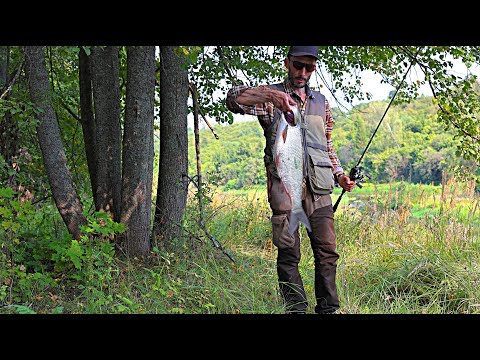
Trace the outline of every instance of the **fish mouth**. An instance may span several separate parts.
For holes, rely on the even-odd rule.
[[[291,117],[293,114],[293,118],[292,125],[294,126],[298,124],[301,120],[301,114],[298,108],[299,107],[294,106],[293,108],[292,106]]]
[[[293,111],[286,111],[288,112],[284,112],[285,119],[289,125],[295,126],[295,116]]]

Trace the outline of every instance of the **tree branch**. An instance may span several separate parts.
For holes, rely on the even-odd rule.
[[[7,95],[11,90],[19,75],[24,64],[24,56],[22,52],[22,57],[19,65],[15,71],[15,75],[14,76],[5,90],[0,97],[0,100],[7,96]]]
[[[213,128],[206,118],[202,109],[198,106],[198,110],[204,121],[207,125],[217,140],[219,139],[219,137],[215,132]],[[196,87],[194,84],[190,82],[189,85],[189,89],[191,94],[194,99],[194,103],[197,102],[198,104],[198,98],[196,90],[195,91]]]
[[[225,69],[233,85],[238,85],[236,77],[234,76],[233,75],[230,69],[227,65],[227,59],[226,59],[221,46],[217,46],[216,49],[217,54],[219,55],[220,61]]]
[[[60,101],[61,106],[73,117],[78,121],[81,123],[82,121],[82,119],[77,115],[62,101]]]
[[[436,88],[430,79],[429,67],[424,64],[418,60],[417,54],[413,54],[408,48],[400,47],[400,50],[406,54],[411,60],[416,62],[420,67],[425,76],[428,80],[427,81],[434,98],[438,99],[437,89]],[[472,140],[479,141],[480,137],[471,134],[464,130],[461,126],[456,120],[455,116],[450,112],[445,109],[439,102],[437,105],[441,111],[443,113],[450,117],[450,123],[458,130],[467,137],[471,138]]]

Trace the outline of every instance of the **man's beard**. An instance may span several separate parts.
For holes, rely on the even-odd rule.
[[[309,79],[307,78],[303,78],[303,77],[301,78],[305,80],[305,83],[302,85],[295,85],[294,79],[289,75],[289,81],[292,86],[292,87],[297,88],[303,88],[307,86],[309,82]]]

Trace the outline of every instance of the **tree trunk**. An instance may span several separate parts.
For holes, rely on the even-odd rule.
[[[75,239],[79,239],[81,234],[80,225],[86,225],[87,221],[82,212],[83,208],[74,186],[68,167],[55,112],[51,103],[51,93],[46,64],[44,50],[44,46],[27,46],[24,51],[26,66],[26,72],[31,101],[41,110],[38,114],[37,134],[43,157],[43,160],[55,202],[60,214],[68,229]]]
[[[8,71],[9,47],[7,46],[0,46],[0,91],[1,89],[0,96],[3,92],[4,88],[6,88],[8,81],[7,82],[8,76]]]
[[[155,80],[155,46],[142,46],[127,47],[127,76],[126,103],[123,144],[122,181],[122,203],[120,220],[127,228],[123,238],[122,245],[129,256],[148,256],[150,248],[150,223],[152,195],[153,159],[154,153],[153,142]]]
[[[188,179],[188,144],[187,121],[188,108],[187,104],[188,96],[188,72],[183,66],[185,61],[182,55],[178,56],[175,53],[175,47],[160,47],[160,153],[159,172],[154,225],[154,235],[158,245],[164,248],[175,238],[182,236],[181,224],[186,206]]]
[[[90,66],[90,59],[83,48],[81,46],[79,54],[79,76],[80,102],[81,122],[85,146],[85,150],[93,198],[96,205],[98,202],[96,196],[97,182],[96,180],[97,174],[95,162],[96,151],[95,130],[95,122],[93,110],[92,95],[92,82]]]
[[[113,220],[118,222],[120,218],[121,204],[121,146],[120,109],[119,68],[118,48],[114,45],[104,47],[93,47],[91,51],[93,90],[96,127],[96,170],[97,174],[96,205],[96,211],[104,211],[113,216]]]
[[[7,110],[2,118],[0,118],[0,153],[8,164],[11,166],[18,149],[17,143],[18,135],[18,128],[17,123],[13,120],[11,112]],[[13,73],[10,77],[10,59],[9,55],[10,51],[10,47],[6,46],[0,46],[0,95],[3,100],[9,100],[10,96],[10,93],[8,89],[10,82],[14,77]],[[8,184],[15,186],[15,176],[10,176]],[[19,72],[20,70],[20,64],[19,66],[14,73]]]

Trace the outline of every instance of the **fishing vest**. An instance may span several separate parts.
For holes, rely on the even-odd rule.
[[[328,154],[325,126],[326,111],[325,106],[325,96],[317,91],[313,91],[314,97],[308,99],[301,124],[304,149],[304,176],[306,176],[312,192],[320,195],[331,194],[334,189],[333,166]],[[275,109],[273,121],[271,125],[264,131],[266,142],[264,153],[264,158],[265,164],[271,176],[277,179],[271,179],[274,184],[278,182],[279,176],[273,160],[273,147],[275,142],[278,124],[282,113],[279,109]],[[275,204],[283,203],[283,195],[278,193],[279,186],[271,186],[271,192],[270,196]],[[283,83],[269,85],[269,87],[275,90],[284,91]]]

